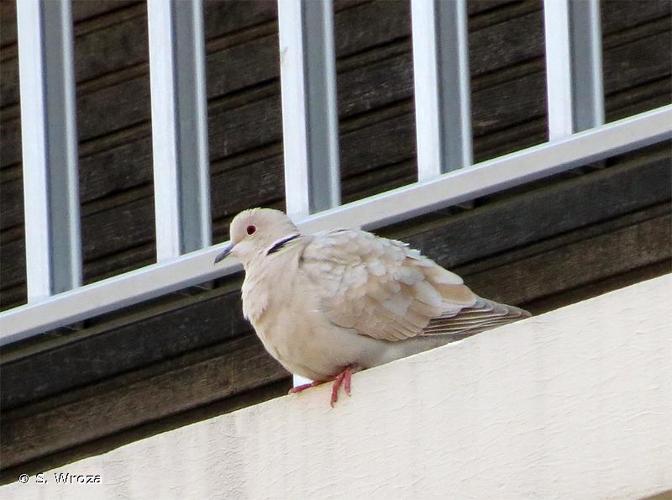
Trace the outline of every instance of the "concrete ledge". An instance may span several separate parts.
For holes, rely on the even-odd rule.
[[[326,387],[272,401],[168,432],[44,473],[47,484],[37,484],[35,475],[26,484],[14,483],[0,488],[2,498],[82,498],[86,497],[159,498],[519,498],[637,498],[672,489],[672,275],[667,275],[358,374],[353,379],[353,397],[343,399],[331,410]],[[101,484],[56,484],[57,473],[99,475]]]

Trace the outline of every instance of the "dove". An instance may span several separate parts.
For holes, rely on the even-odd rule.
[[[330,405],[337,403],[340,387],[349,397],[353,373],[452,342],[483,331],[531,316],[527,311],[480,297],[464,284],[463,279],[402,242],[377,236],[364,230],[342,229],[303,235],[283,211],[265,208],[254,208],[239,213],[230,224],[230,242],[215,260],[215,265],[227,256],[237,258],[243,265],[245,277],[241,290],[244,316],[253,326],[265,349],[287,370],[314,381],[291,389],[290,394],[333,380]]]

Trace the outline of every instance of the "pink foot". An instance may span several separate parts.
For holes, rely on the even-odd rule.
[[[340,373],[335,377],[332,387],[331,399],[330,404],[332,408],[333,408],[338,399],[338,392],[342,384],[345,392],[348,396],[351,396],[351,377],[354,369],[350,366],[348,366]]]
[[[289,394],[299,393],[305,390],[316,386],[322,383],[320,382],[311,382],[313,383],[302,384],[302,385],[291,388],[288,393]]]

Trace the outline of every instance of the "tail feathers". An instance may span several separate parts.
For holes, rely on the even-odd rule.
[[[510,306],[485,299],[479,297],[474,305],[463,309],[456,314],[452,311],[445,315],[433,318],[423,330],[422,335],[470,335],[523,319],[532,316],[529,312],[514,306]]]

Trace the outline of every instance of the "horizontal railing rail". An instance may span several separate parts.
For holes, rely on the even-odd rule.
[[[662,108],[621,120],[550,143],[544,144],[444,174],[430,181],[419,182],[309,216],[300,221],[298,225],[302,231],[311,232],[340,227],[358,227],[373,229],[444,207],[464,202],[471,199],[547,176],[626,151],[672,138],[672,104]],[[152,265],[56,295],[45,301],[18,307],[0,314],[0,345],[16,341],[34,334],[78,321],[239,271],[240,265],[225,261],[218,268],[213,265],[214,258],[226,244],[220,244],[168,261]]]
[[[544,0],[549,137],[547,143],[473,165],[466,1],[411,0],[414,81],[415,85],[418,182],[341,206],[332,0],[278,0],[286,210],[305,232],[345,226],[375,228],[537,179],[672,137],[672,105],[604,125],[599,1]],[[17,6],[26,232],[26,264],[28,303],[0,313],[0,346],[235,272],[240,268],[228,262],[215,269],[212,261],[222,245],[210,246],[211,220],[207,136],[204,39],[201,0],[148,0],[148,10],[157,263],[81,287],[81,255],[73,65],[72,17],[69,0],[17,0]]]

